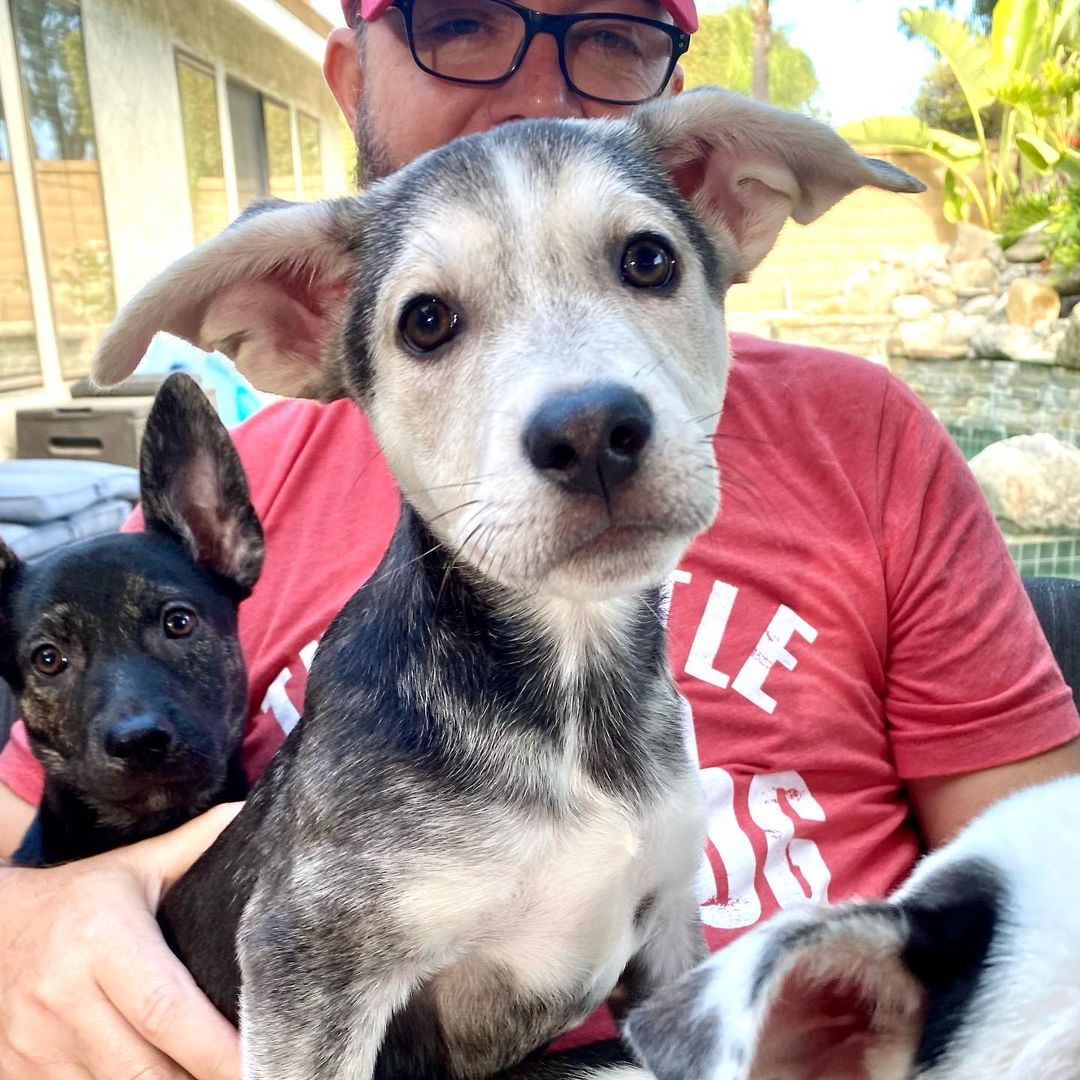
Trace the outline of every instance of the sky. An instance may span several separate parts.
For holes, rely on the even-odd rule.
[[[823,115],[836,125],[871,116],[907,113],[911,108],[923,75],[934,61],[929,49],[919,41],[908,41],[898,29],[900,9],[921,6],[918,2],[891,0],[771,0],[770,8],[774,25],[786,29],[791,43],[806,52],[812,59],[821,87],[820,107]],[[699,0],[699,13],[716,12],[730,5],[732,0]],[[970,9],[970,0],[958,0],[957,15],[964,16]]]
[[[813,60],[821,87],[820,107],[823,117],[838,125],[865,117],[910,112],[922,76],[934,61],[928,48],[919,41],[909,41],[898,31],[898,13],[902,8],[920,6],[917,0],[770,0],[774,24],[786,30],[792,43],[806,52]],[[340,22],[339,0],[313,0],[315,7]],[[734,0],[698,0],[699,13],[717,12],[730,5]],[[957,0],[957,14],[964,17],[970,9],[970,0]]]

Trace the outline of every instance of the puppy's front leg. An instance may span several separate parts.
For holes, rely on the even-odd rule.
[[[279,896],[270,903],[252,901],[244,918],[238,945],[242,984],[240,1012],[244,1080],[371,1080],[393,1014],[404,1005],[427,972],[410,951],[395,946],[392,934],[349,911],[332,912],[313,904],[310,896],[303,907]]]
[[[641,946],[631,959],[610,1002],[617,1019],[621,1020],[626,1011],[643,1001],[657,989],[681,977],[708,954],[697,902],[692,894],[680,894],[658,902],[645,919],[645,935]]]

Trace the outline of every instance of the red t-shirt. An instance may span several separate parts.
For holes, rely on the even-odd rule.
[[[728,399],[714,444],[721,469],[722,509],[716,522],[687,552],[673,586],[670,614],[671,660],[681,691],[689,702],[708,809],[709,839],[698,884],[710,946],[716,948],[779,907],[804,900],[884,895],[906,875],[920,851],[903,785],[906,779],[987,769],[1049,750],[1078,735],[1080,721],[991,515],[964,460],[943,429],[909,390],[878,365],[838,354],[735,335]],[[256,777],[299,716],[311,654],[331,618],[376,567],[396,522],[399,497],[366,421],[353,404],[288,401],[271,406],[234,432],[269,541],[265,569],[253,595],[241,608],[240,635],[249,667],[251,710],[245,751],[250,773]],[[0,780],[31,802],[40,795],[40,771],[18,729],[0,760]]]

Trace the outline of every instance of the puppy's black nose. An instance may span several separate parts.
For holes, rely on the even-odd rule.
[[[105,735],[105,749],[109,755],[130,764],[145,767],[152,767],[161,763],[173,745],[174,735],[172,727],[162,718],[153,714],[143,714],[123,718],[112,725]]]
[[[523,438],[526,454],[536,469],[553,481],[573,491],[604,495],[609,494],[636,473],[652,433],[654,415],[646,400],[630,388],[616,384],[602,384],[549,398],[528,421]]]

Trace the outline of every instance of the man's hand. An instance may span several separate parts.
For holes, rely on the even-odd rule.
[[[240,1080],[240,1060],[238,1034],[199,991],[191,977],[165,944],[153,915],[164,892],[218,836],[239,808],[239,804],[217,807],[174,832],[108,854],[51,869],[0,868],[0,1078],[17,1080]]]

